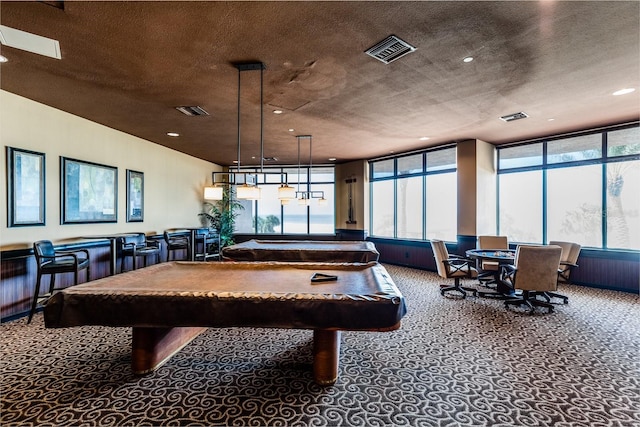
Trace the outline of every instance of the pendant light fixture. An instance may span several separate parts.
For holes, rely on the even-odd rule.
[[[298,146],[298,189],[295,193],[295,197],[298,201],[298,204],[308,206],[312,199],[318,199],[318,205],[324,206],[328,203],[324,196],[324,191],[300,191],[300,177],[301,159],[300,161],[301,140],[305,138],[309,138],[309,161],[308,185],[310,185],[310,178],[312,171],[312,135],[296,135]],[[287,203],[281,203],[284,204],[288,204],[288,200]]]
[[[261,195],[261,189],[257,186],[260,182],[259,178],[262,177],[262,183],[267,182],[266,175],[280,175],[281,185],[278,192],[278,198],[283,200],[296,198],[294,189],[287,184],[287,174],[283,172],[267,172],[263,171],[264,161],[264,114],[263,103],[264,81],[263,77],[265,66],[262,62],[235,63],[234,65],[238,71],[237,125],[237,159],[235,168],[226,172],[213,172],[212,177],[213,186],[204,187],[204,198],[208,200],[222,200],[224,186],[236,185],[236,199],[257,200]],[[253,71],[260,70],[260,172],[241,171],[241,76],[243,71]]]

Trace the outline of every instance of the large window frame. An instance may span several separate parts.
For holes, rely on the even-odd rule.
[[[589,170],[592,177],[597,173],[598,185],[585,186],[590,191],[597,192],[590,197],[599,201],[594,218],[599,215],[602,220],[594,220],[594,226],[599,228],[598,244],[586,244],[582,246],[596,249],[639,250],[640,247],[623,247],[610,243],[609,232],[610,196],[607,188],[609,171],[626,163],[640,161],[640,150],[632,148],[629,154],[617,154],[612,149],[616,144],[609,142],[609,136],[616,132],[639,128],[639,123],[634,123],[581,132],[569,135],[541,139],[497,147],[498,168],[497,173],[498,212],[504,212],[501,197],[501,180],[512,174],[522,174],[536,171],[542,173],[540,182],[542,195],[540,228],[533,234],[541,236],[541,241],[520,241],[516,243],[539,243],[546,244],[551,240],[564,240],[556,235],[550,236],[549,214],[557,202],[550,201],[550,188],[558,182],[552,178],[563,172],[576,174],[579,170]],[[565,153],[565,157],[557,152],[566,146],[570,146],[571,142],[580,139],[586,142],[581,150]],[[509,154],[517,151],[531,153],[541,152],[529,158],[521,157],[519,166],[513,159],[518,157]],[[499,215],[496,220],[499,234],[509,234],[509,230],[502,224]],[[569,194],[573,189],[567,186],[566,190]],[[634,146],[640,144],[639,138]],[[569,236],[564,239],[574,240]]]
[[[261,170],[274,176],[278,174],[286,175],[289,185],[302,192],[312,191],[314,196],[306,206],[298,206],[296,200],[292,200],[288,205],[282,205],[277,199],[277,189],[282,183],[278,180],[257,183],[264,193],[269,193],[261,199],[250,201],[246,200],[240,201],[245,208],[240,211],[236,224],[240,226],[237,232],[244,234],[252,234],[265,236],[274,235],[326,235],[335,234],[335,166],[331,165],[265,167]],[[327,219],[319,226],[313,217],[318,216],[317,212],[322,212],[325,218],[328,214],[331,218]],[[327,202],[326,206],[318,206],[318,197],[323,190]],[[240,171],[254,173],[260,176],[260,168],[244,167]],[[277,213],[272,209],[262,208],[277,202]],[[293,216],[297,217],[301,215],[306,216],[300,220],[293,221]],[[290,211],[297,211],[295,216],[290,215]],[[325,175],[330,175],[332,179],[327,179]],[[246,218],[247,214],[251,215],[250,220]],[[323,179],[317,179],[321,174]],[[319,227],[323,231],[316,231]]]
[[[431,192],[427,191],[428,183],[437,178],[442,178],[448,175],[453,177],[454,183],[457,179],[456,146],[452,144],[436,148],[369,160],[369,189],[370,193],[369,208],[370,231],[371,237],[377,238],[412,241],[427,241],[433,238],[441,238],[448,241],[457,241],[457,223],[454,227],[452,236],[434,236],[430,224],[437,222],[429,217],[431,199],[447,194],[453,201],[452,207],[454,214],[449,216],[456,222],[457,200],[457,189],[455,185],[442,188],[430,198]],[[421,187],[420,200],[411,200],[411,195],[418,196],[413,189],[418,181]],[[421,212],[406,212],[406,206],[412,202]],[[418,218],[420,219],[419,231],[414,223],[408,223]],[[437,162],[439,157],[452,159],[452,161]],[[413,191],[407,195],[408,187]]]

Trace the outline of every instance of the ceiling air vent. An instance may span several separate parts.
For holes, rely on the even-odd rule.
[[[416,50],[417,49],[404,41],[393,35],[392,35],[365,51],[365,53],[382,62],[387,64],[396,60],[403,56]]]
[[[188,116],[204,116],[209,115],[209,113],[199,106],[179,106],[174,108],[178,109],[177,110]]]
[[[522,112],[519,112],[511,114],[500,117],[500,119],[506,122],[514,121],[517,120],[527,118],[528,116],[526,113]]]

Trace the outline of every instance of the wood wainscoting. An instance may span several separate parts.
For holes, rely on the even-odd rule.
[[[572,281],[576,284],[585,286],[640,294],[640,255],[639,251],[603,250],[582,248],[578,262],[579,267],[572,272]],[[380,255],[380,262],[387,263],[432,271],[436,271],[436,265],[429,241],[410,241],[374,238],[371,237],[367,239],[373,242]],[[464,256],[466,250],[475,248],[475,236],[459,236],[457,242],[447,243],[447,248],[450,253]]]

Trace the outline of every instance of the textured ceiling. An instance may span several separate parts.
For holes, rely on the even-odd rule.
[[[142,138],[219,164],[229,165],[237,158],[238,72],[233,63],[259,60],[264,63],[264,156],[278,158],[265,164],[297,164],[297,134],[313,135],[313,164],[324,163],[332,156],[339,162],[388,155],[473,137],[497,144],[639,119],[640,90],[626,96],[611,96],[612,92],[625,87],[640,89],[640,2],[568,2],[548,1],[476,2],[340,2],[149,2],[0,2],[0,21],[3,25],[59,40],[62,56],[60,61],[2,45],[2,53],[10,61],[1,65],[0,84],[3,89]],[[260,164],[260,71],[241,72],[241,164]],[[418,49],[388,65],[365,55],[365,50],[393,33]],[[173,108],[182,105],[199,105],[211,116],[187,117]],[[498,117],[523,110],[529,118],[505,124]],[[308,140],[302,140],[302,163],[308,163]],[[166,136],[169,131],[181,133],[179,139]],[[461,60],[470,54],[475,60],[466,64]]]

